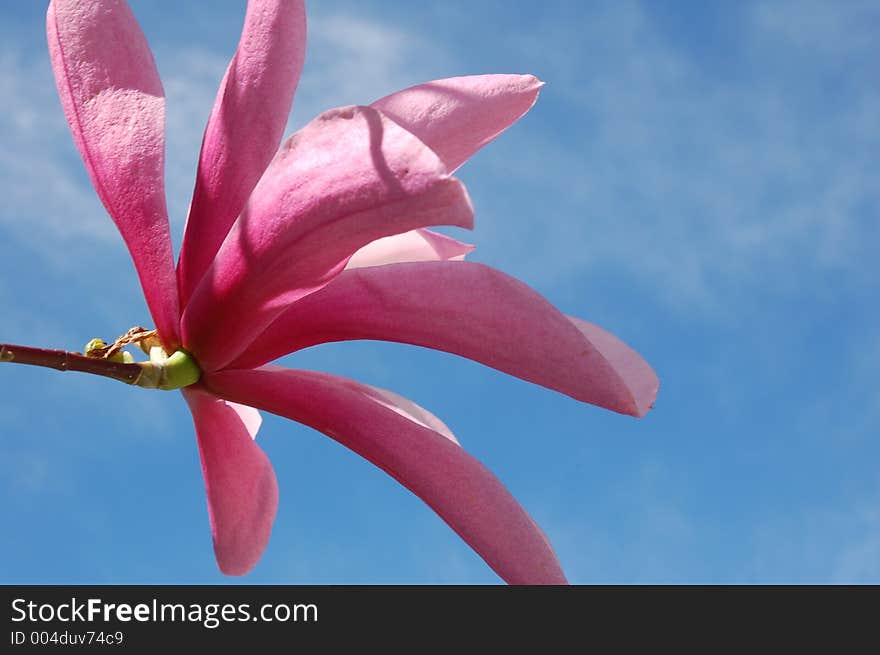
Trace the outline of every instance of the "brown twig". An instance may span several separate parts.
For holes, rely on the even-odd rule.
[[[107,377],[135,385],[143,369],[137,364],[129,364],[111,361],[107,359],[87,357],[75,352],[37,348],[8,344],[0,344],[0,362],[16,363],[51,368],[61,371],[77,371]]]

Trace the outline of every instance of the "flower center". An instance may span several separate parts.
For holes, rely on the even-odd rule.
[[[135,384],[145,388],[156,388],[164,390],[171,390],[183,388],[194,384],[199,380],[201,372],[197,364],[190,354],[182,350],[177,350],[169,356],[161,346],[153,346],[150,350],[150,360],[146,362],[139,362],[142,372]]]
[[[170,390],[186,387],[196,383],[200,379],[201,371],[193,357],[185,350],[178,350],[169,355],[161,345],[155,330],[150,330],[140,327],[135,327],[116,339],[114,343],[109,345],[100,339],[93,339],[86,345],[84,353],[89,358],[104,359],[127,364],[135,364],[141,368],[141,372],[131,384],[147,388]],[[148,362],[136,362],[131,354],[122,348],[135,344],[150,357]]]

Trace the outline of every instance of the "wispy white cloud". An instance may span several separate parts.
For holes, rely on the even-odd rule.
[[[848,504],[806,504],[784,514],[775,514],[755,525],[753,533],[743,544],[754,555],[749,568],[744,571],[747,580],[777,583],[866,584],[880,582],[880,505],[875,493]]]
[[[668,465],[657,459],[646,457],[634,462],[631,469],[619,471],[619,480],[597,489],[603,501],[597,504],[594,497],[583,500],[572,497],[568,504],[551,509],[549,518],[542,521],[572,582],[577,584],[682,583],[703,583],[716,581],[710,572],[713,564],[707,560],[695,561],[694,553],[699,552],[712,537],[716,527],[707,523],[690,508],[681,481]]]
[[[836,270],[866,282],[877,249],[876,228],[872,228],[880,202],[880,171],[876,157],[880,133],[880,93],[871,67],[857,60],[875,61],[879,10],[860,3],[756,4],[738,28],[734,61],[707,63],[695,52],[683,50],[636,2],[608,3],[576,25],[546,23],[522,41],[549,82],[536,112],[563,112],[570,128],[563,136],[542,131],[518,137],[519,156],[499,143],[488,160],[501,174],[518,176],[525,193],[548,197],[552,214],[532,217],[541,225],[523,240],[521,226],[509,226],[500,206],[492,236],[501,240],[511,260],[530,262],[536,280],[560,279],[596,270],[622,272],[638,279],[674,305],[691,312],[696,308],[721,310],[733,293],[801,288],[805,278],[821,285],[821,276]],[[850,39],[849,27],[860,22],[858,33],[875,37]],[[501,229],[517,228],[505,239]],[[832,44],[847,42],[844,52]]]
[[[322,13],[319,6],[309,17],[309,39],[306,62],[296,99],[291,124],[298,127],[319,113],[333,107],[351,104],[367,104],[389,93],[429,79],[429,70],[439,62],[448,61],[449,54],[428,36],[414,34],[394,25],[390,22],[344,13]]]
[[[809,50],[817,49],[825,53],[836,55],[848,53],[860,54],[877,47],[878,11],[877,4],[871,0],[849,0],[843,8],[818,0],[764,0],[758,4],[755,10],[755,19],[764,33],[782,38],[787,43]]]
[[[101,215],[100,205],[89,187],[84,173],[71,169],[69,155],[73,146],[60,106],[47,59],[27,60],[8,44],[0,50],[0,93],[4,98],[4,109],[0,114],[0,188],[4,201],[0,214],[0,227],[49,256],[63,244],[79,239],[108,241],[107,226]]]

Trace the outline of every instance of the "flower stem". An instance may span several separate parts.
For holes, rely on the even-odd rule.
[[[37,348],[8,344],[0,344],[0,363],[5,362],[52,368],[61,371],[77,371],[111,378],[130,384],[136,384],[142,373],[142,368],[137,364],[130,364],[112,361],[107,359],[88,357],[75,352]]]

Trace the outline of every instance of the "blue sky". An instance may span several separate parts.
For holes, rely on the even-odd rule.
[[[289,129],[332,106],[367,102],[416,82],[462,74],[530,71],[548,83],[532,112],[460,170],[477,210],[471,257],[526,281],[566,312],[596,322],[629,342],[653,364],[662,382],[656,409],[641,421],[613,414],[449,355],[406,346],[366,342],[323,346],[298,354],[285,363],[345,375],[406,395],[443,418],[465,446],[499,476],[545,529],[573,583],[880,582],[880,318],[877,265],[880,254],[880,88],[877,78],[880,9],[875,2],[548,1],[541,3],[459,0],[438,3],[311,1],[308,55]],[[225,583],[214,562],[195,440],[186,406],[176,393],[146,391],[87,376],[4,365],[0,373],[0,581],[7,583]],[[43,2],[0,1],[0,341],[75,350],[95,335],[109,339],[149,319],[121,239],[94,194],[65,124],[46,53]],[[248,583],[495,583],[500,580],[437,516],[390,478],[317,432],[268,415],[259,438],[278,473],[282,499],[271,543]],[[240,29],[245,2],[141,1],[131,3],[154,50],[168,98],[167,185],[174,237],[179,245],[204,122]]]

